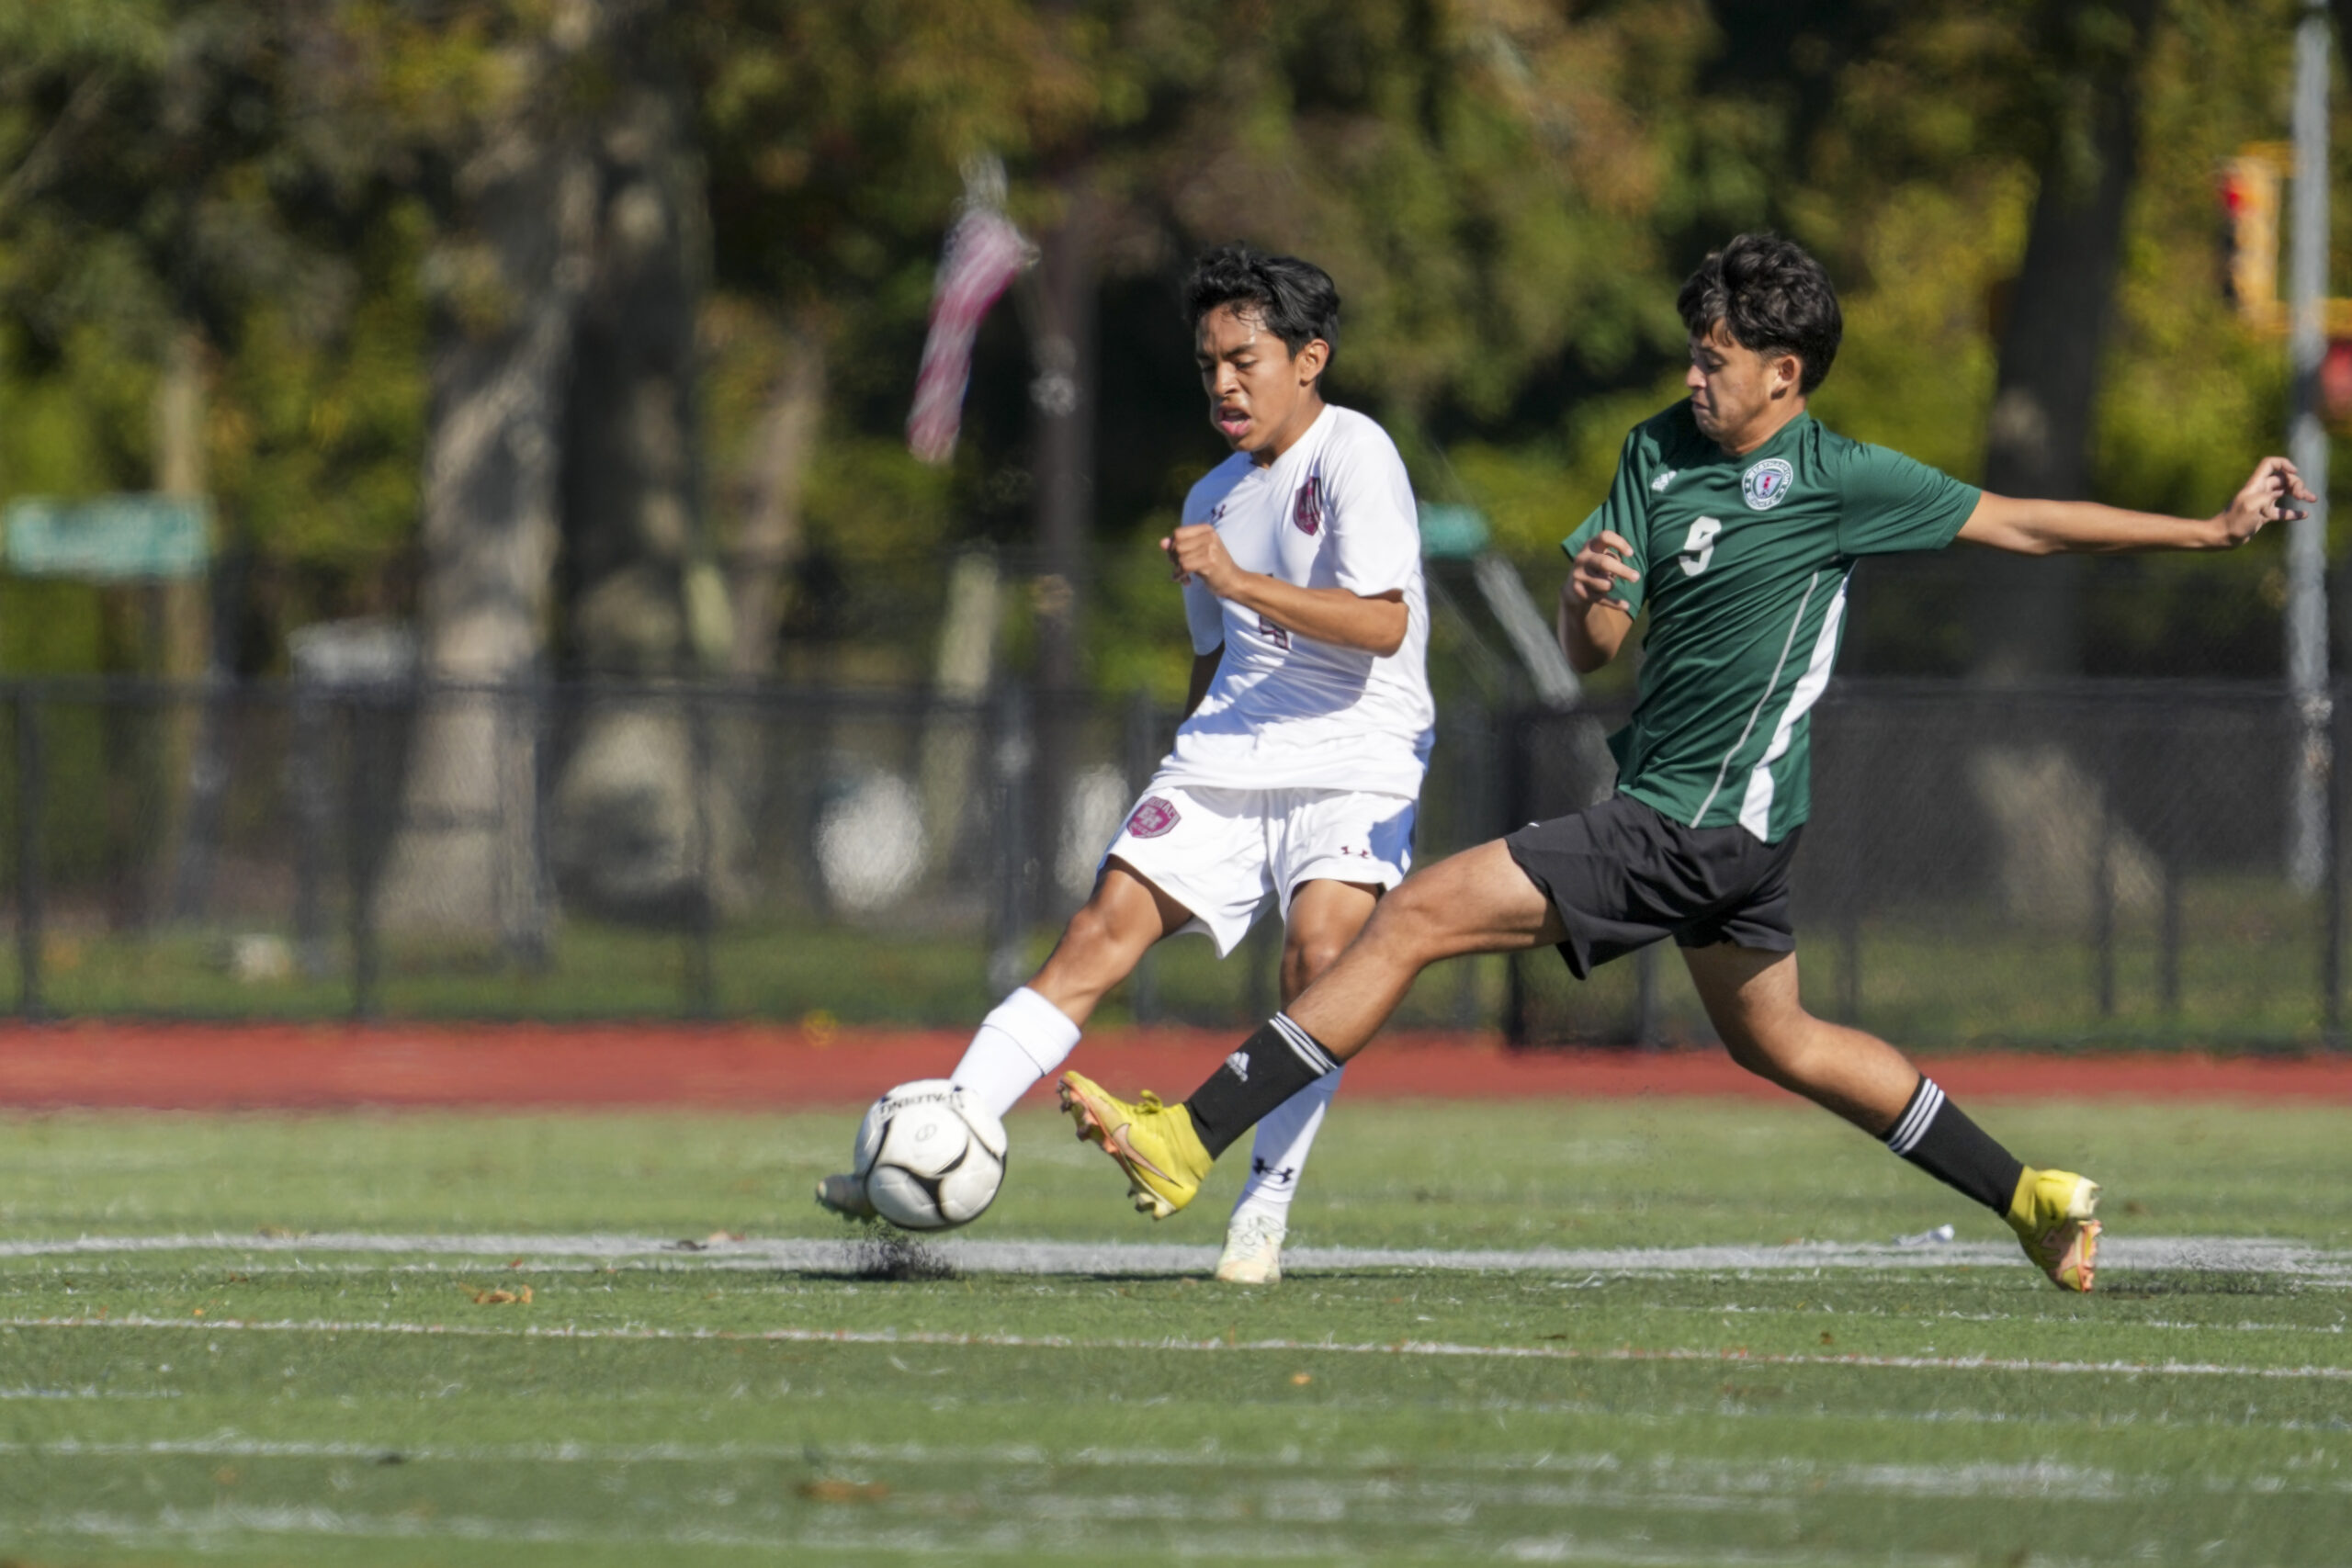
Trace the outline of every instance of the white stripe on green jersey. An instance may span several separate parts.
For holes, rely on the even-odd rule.
[[[1943,547],[1967,521],[1980,492],[1901,454],[1839,437],[1802,413],[1759,448],[1734,458],[1699,433],[1686,400],[1645,422],[1628,434],[1609,498],[1563,545],[1572,557],[1593,534],[1607,528],[1630,541],[1640,582],[1619,585],[1613,596],[1636,615],[1647,609],[1638,705],[1630,723],[1609,741],[1619,764],[1619,790],[1693,828],[1739,825],[1764,842],[1778,842],[1809,815],[1809,714],[1827,685],[1840,640],[1850,570],[1862,556]]]

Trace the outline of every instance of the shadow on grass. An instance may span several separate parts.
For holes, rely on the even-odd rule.
[[[2243,1296],[2284,1297],[2301,1294],[2304,1283],[2290,1275],[2271,1274],[2228,1269],[2184,1269],[2163,1270],[2134,1270],[2125,1275],[2102,1275],[2096,1289],[2098,1297],[2125,1300],[2186,1296]]]

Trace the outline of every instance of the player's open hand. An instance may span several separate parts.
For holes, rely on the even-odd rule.
[[[2228,546],[2236,547],[2254,537],[2267,523],[2299,521],[2308,513],[2291,502],[2316,502],[2317,496],[2306,487],[2294,465],[2288,458],[2275,456],[2264,458],[2219,520]]]
[[[1223,594],[1238,569],[1213,524],[1182,525],[1159,543],[1170,560],[1173,577],[1180,584],[1197,577],[1213,592]]]
[[[1629,564],[1634,550],[1627,540],[1612,531],[1603,530],[1596,534],[1573,558],[1568,588],[1571,598],[1581,607],[1589,607],[1606,598],[1620,582],[1639,582],[1641,574]]]

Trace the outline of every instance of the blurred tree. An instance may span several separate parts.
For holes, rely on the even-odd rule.
[[[2094,422],[2124,245],[2127,202],[2135,186],[2143,107],[2142,74],[2151,40],[2156,0],[2125,0],[2115,5],[2049,4],[2032,20],[2034,70],[2029,75],[2041,134],[2037,194],[2019,271],[2002,294],[1998,378],[1991,412],[1983,483],[1996,493],[2079,500],[2091,494]],[[2039,562],[1984,551],[1973,560],[1972,663],[1978,677],[1999,681],[2080,672],[2082,593],[2089,562],[2081,558]]]
[[[691,667],[724,630],[729,669],[820,671],[775,656],[784,625],[864,650],[820,671],[914,678],[958,543],[1032,541],[1044,495],[1028,321],[1007,310],[984,337],[966,445],[945,486],[892,457],[942,232],[968,154],[1001,153],[1018,220],[1049,238],[1084,192],[1099,280],[1091,568],[1075,586],[1107,608],[1079,628],[1080,668],[1095,683],[1176,680],[1182,641],[1148,544],[1217,446],[1201,427],[1169,288],[1199,245],[1235,237],[1317,256],[1340,278],[1349,311],[1333,393],[1388,419],[1433,487],[1437,443],[1530,560],[1576,521],[1625,422],[1671,391],[1680,337],[1669,303],[1680,270],[1736,227],[1773,222],[1821,250],[1845,288],[1852,331],[1824,416],[1979,476],[1998,366],[1985,300],[2025,264],[2045,158],[2088,146],[2102,27],[2144,0],[2063,7],[2040,0],[1656,0],[1568,9],[1503,0],[879,0],[865,6],[723,0],[641,17],[626,61],[583,42],[563,67],[533,62],[577,32],[612,37],[629,4],[462,0],[314,9],[239,0],[0,4],[0,474],[12,488],[142,485],[159,466],[152,412],[171,364],[201,386],[204,457],[231,539],[255,560],[243,666],[276,660],[273,634],[316,614],[406,606],[408,563],[455,558],[426,514],[427,344],[500,330],[503,265],[482,192],[523,188],[478,156],[509,121],[544,127],[594,174],[593,233],[608,237],[628,159],[595,130],[666,102],[679,154],[643,154],[707,190],[711,294],[683,352],[672,312],[660,354],[709,394],[673,415],[688,437],[707,415],[729,614],[688,613],[699,543],[672,555],[605,552],[560,503],[542,514],[535,637],[570,669]],[[2270,357],[2210,310],[2209,156],[2248,135],[2276,134],[2289,0],[2165,0],[2138,33],[2140,175],[2120,208],[2120,287],[2089,429],[2097,493],[2185,504],[2272,424]],[[2259,552],[2212,569],[2226,593],[2188,592],[2169,563],[2097,564],[2091,579],[2089,661],[2193,660],[2191,626],[2238,661],[2268,658]],[[1862,595],[1857,650],[1890,668],[1957,669],[1969,660],[1961,590],[1894,567]],[[0,657],[96,660],[96,612],[6,583],[0,607],[39,604],[49,637],[0,612]],[[663,653],[597,654],[612,582],[653,584]],[[604,239],[584,239],[592,275],[560,287],[542,260],[515,275],[576,291],[574,325],[592,334]],[[656,487],[701,508],[692,460]],[[696,204],[683,190],[660,197],[691,236]],[[795,573],[838,586],[795,607]]]
[[[377,896],[377,918],[393,930],[501,933],[521,945],[533,942],[536,737],[527,715],[498,692],[542,670],[560,536],[566,397],[575,373],[577,317],[594,268],[600,192],[586,104],[601,98],[609,65],[611,11],[601,6],[569,6],[548,25],[491,4],[445,7],[442,16],[390,18],[383,39],[387,58],[430,65],[410,118],[446,186],[428,274],[433,289],[433,375],[417,612],[419,669],[427,687],[416,720],[395,836]]]
[[[391,130],[353,97],[368,72],[336,29],[299,10],[244,4],[160,5],[108,0],[63,6],[9,0],[0,16],[0,487],[71,492],[145,488],[162,474],[203,475],[215,495],[227,550],[253,558],[257,613],[278,619],[382,604],[386,577],[412,539],[423,406],[418,211],[390,175]]]
[[[2121,503],[2190,512],[2213,510],[2256,456],[2275,443],[2281,371],[2275,347],[2253,338],[2232,316],[2220,290],[2212,181],[2218,162],[2245,140],[2280,135],[2294,0],[2165,0],[2146,13],[2031,0],[1895,5],[1883,0],[1717,0],[1726,47],[1707,75],[1706,113],[1720,119],[1748,105],[1744,130],[1710,135],[1710,220],[1689,232],[1692,253],[1735,227],[1770,221],[1803,239],[1828,262],[1847,307],[1847,343],[1817,412],[1849,434],[1894,445],[1971,479],[1985,479],[2001,361],[1996,322],[2062,320],[2031,346],[2068,356],[2076,382],[2058,399],[2057,417],[2080,420],[2082,491]],[[2278,668],[2275,608],[2263,600],[2269,545],[2223,559],[2119,558],[2083,563],[2078,671],[2257,674]],[[1972,612],[1976,551],[1878,563],[1859,581],[1847,665],[1890,672],[1958,674],[1976,666],[1989,632]],[[2021,276],[2037,217],[2069,186],[2043,173],[2121,167],[2094,155],[2091,130],[2103,125],[2110,150],[2134,139],[2133,176],[2103,211],[2115,226],[2103,346],[2083,347],[2097,312],[2035,307]],[[2026,562],[2036,592],[2064,578]],[[2063,285],[2097,276],[2093,267],[2054,271]],[[2042,482],[2006,472],[1999,481],[2033,489]],[[2020,344],[2007,374],[2023,373]]]

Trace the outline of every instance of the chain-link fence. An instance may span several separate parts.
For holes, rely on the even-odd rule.
[[[112,679],[0,682],[0,864],[15,937],[0,976],[26,1016],[616,1018],[671,1015],[966,1025],[1032,969],[1090,885],[1101,851],[1173,735],[1172,710],[1007,686],[978,705],[897,692],[607,683],[458,688],[322,681],[190,687]],[[2290,1043],[2335,1038],[2342,866],[2301,887],[2288,874],[2288,777],[2301,736],[2278,689],[2103,682],[2017,691],[1853,681],[1815,710],[1815,811],[1795,874],[1808,1001],[1908,1043]],[[1607,792],[1614,708],[1494,714],[1449,703],[1419,827],[1423,862]],[[1431,971],[1408,1003],[1409,1022],[1501,1029],[1524,1041],[1678,1043],[1708,1034],[1674,953],[1657,949],[1576,984],[1549,953],[1467,961]],[[1271,919],[1225,964],[1199,940],[1164,943],[1106,1008],[1106,1018],[1237,1024],[1273,1007],[1279,932]]]

